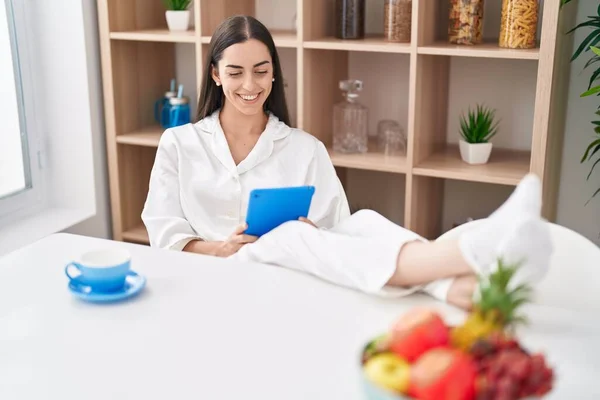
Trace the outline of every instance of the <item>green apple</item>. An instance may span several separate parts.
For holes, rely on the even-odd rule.
[[[363,369],[366,376],[373,383],[381,387],[395,392],[404,393],[408,390],[410,378],[410,366],[407,361],[393,353],[381,353],[373,356],[364,364]]]

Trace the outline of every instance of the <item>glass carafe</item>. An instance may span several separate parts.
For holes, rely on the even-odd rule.
[[[334,152],[345,153],[363,153],[367,152],[368,144],[368,109],[363,105],[358,102],[358,91],[362,90],[362,81],[358,80],[346,80],[340,82],[340,88],[343,92],[345,100],[334,105],[333,128],[333,148]]]

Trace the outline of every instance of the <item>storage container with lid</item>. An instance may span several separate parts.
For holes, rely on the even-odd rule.
[[[538,22],[539,0],[503,0],[502,3],[499,38],[499,46],[504,48],[517,49],[528,49],[535,48],[537,43],[536,38],[537,34]]]
[[[335,0],[335,36],[340,39],[363,39],[365,35],[365,16],[366,0]]]
[[[474,45],[482,43],[483,39],[483,34],[484,0],[450,0],[448,33],[449,35],[449,42],[453,44],[468,45]]]
[[[367,152],[368,146],[368,109],[363,105],[358,102],[358,93],[362,88],[362,81],[358,80],[346,80],[340,82],[340,88],[344,93],[345,100],[334,105],[333,126],[333,148],[334,152],[345,153],[363,153]]]
[[[412,0],[384,0],[384,37],[387,42],[410,43],[411,39],[412,17]]]
[[[174,127],[186,124],[190,122],[191,118],[191,112],[189,102],[189,98],[183,95],[183,85],[179,85],[179,89],[176,97],[169,98],[169,127]]]

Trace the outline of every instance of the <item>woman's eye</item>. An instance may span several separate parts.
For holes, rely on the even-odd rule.
[[[237,72],[239,73],[229,73],[228,75],[231,77],[236,77],[241,75],[241,73]]]
[[[267,73],[269,71],[264,70],[266,71],[256,71],[257,74],[263,75]]]

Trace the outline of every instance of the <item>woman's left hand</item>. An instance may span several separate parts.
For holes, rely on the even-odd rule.
[[[318,228],[312,221],[306,218],[302,217],[300,217],[299,220],[308,224],[316,228]]]

